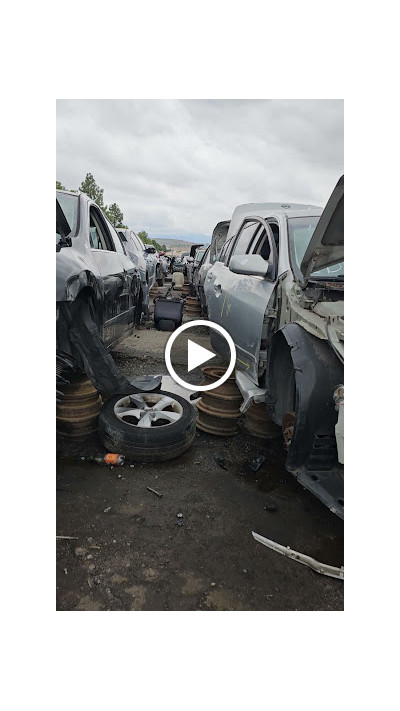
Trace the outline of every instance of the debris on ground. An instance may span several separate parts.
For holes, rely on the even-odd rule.
[[[56,540],[61,540],[59,539],[68,540],[78,540],[78,537],[72,536],[65,536],[61,535],[57,536],[56,534]]]
[[[153,493],[159,497],[161,497],[164,495],[155,490],[150,487],[146,487],[148,488],[146,489]]]
[[[300,563],[309,567],[320,574],[339,579],[344,580],[344,567],[338,567],[332,566],[322,563],[307,555],[293,550],[288,546],[286,547],[262,536],[252,531],[253,538],[267,547]]]
[[[86,556],[87,552],[87,551],[85,548],[81,547],[76,547],[74,552],[77,557],[82,557]]]
[[[215,452],[213,456],[217,464],[222,468],[226,470],[227,468],[225,465],[225,459],[223,455],[219,452]]]
[[[266,460],[266,456],[261,454],[259,455],[249,462],[249,467],[251,471],[256,472],[257,472],[265,461]]]
[[[101,465],[103,464],[107,465],[111,467],[111,469],[115,466],[123,466],[125,462],[125,456],[120,454],[112,453],[108,453],[103,456],[90,456],[80,458],[90,462],[95,462]]]

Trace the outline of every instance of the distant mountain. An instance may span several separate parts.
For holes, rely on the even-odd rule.
[[[189,251],[191,246],[194,244],[205,244],[205,240],[199,239],[194,241],[190,241],[179,239],[159,237],[156,238],[158,243],[167,247],[167,252],[172,251],[180,253],[185,251]]]

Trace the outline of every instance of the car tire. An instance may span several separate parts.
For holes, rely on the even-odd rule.
[[[137,423],[129,422],[125,419],[136,420],[135,416],[121,415],[126,403],[129,410],[129,396],[116,395],[111,398],[104,404],[100,412],[98,430],[101,441],[108,451],[122,454],[132,461],[149,462],[159,462],[173,459],[182,455],[191,445],[196,435],[196,410],[187,400],[173,393],[162,391],[135,394],[145,398],[147,403],[153,400],[160,402],[161,398],[168,398],[174,401],[173,407],[179,412],[179,419],[164,426],[138,427]],[[131,410],[135,410],[134,405],[130,405]],[[116,413],[116,406],[120,414]]]

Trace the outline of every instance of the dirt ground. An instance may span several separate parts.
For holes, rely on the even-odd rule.
[[[234,438],[221,438],[198,431],[193,446],[178,460],[152,465],[126,462],[125,466],[111,469],[81,460],[80,456],[105,453],[97,434],[82,442],[57,441],[57,535],[77,537],[73,540],[57,540],[57,610],[343,610],[343,582],[323,576],[262,546],[252,538],[253,531],[332,565],[343,565],[343,523],[310,493],[304,490],[284,468],[285,455],[281,440],[269,442],[250,436],[241,428]],[[124,376],[167,373],[163,359],[164,348],[169,334],[142,327],[115,350],[114,359]],[[185,376],[186,348],[175,348],[174,361],[178,374]],[[249,473],[248,463],[261,453],[267,458],[259,471]],[[202,332],[190,338],[210,349],[207,332]],[[217,465],[214,454],[223,455],[226,470]],[[159,492],[161,497],[149,491],[147,486]]]

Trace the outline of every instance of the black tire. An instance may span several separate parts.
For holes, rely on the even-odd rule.
[[[139,428],[125,423],[114,414],[114,407],[117,401],[121,399],[121,395],[113,396],[102,407],[99,417],[98,430],[101,441],[108,451],[123,454],[130,460],[144,462],[158,462],[173,459],[181,455],[191,446],[196,434],[196,410],[187,400],[175,394],[157,390],[157,394],[170,396],[180,403],[183,409],[182,416],[178,421],[163,427]]]

